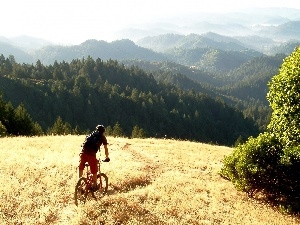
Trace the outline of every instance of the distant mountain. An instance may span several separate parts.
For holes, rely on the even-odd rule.
[[[189,28],[190,32],[199,34],[203,34],[209,32],[217,33],[222,35],[231,36],[245,35],[249,35],[253,34],[253,30],[248,27],[238,23],[234,22],[229,23],[225,24],[224,23],[218,24],[205,21],[202,21],[190,26]]]
[[[94,58],[100,58],[105,61],[109,59],[119,60],[128,59],[137,59],[151,61],[158,61],[167,60],[160,54],[156,53],[151,50],[137,46],[135,43],[129,40],[123,40],[115,41],[110,43],[103,41],[92,40],[88,40],[79,45],[69,46],[51,46],[45,47],[36,51],[33,56],[35,60],[40,59],[42,63],[47,64],[51,64],[55,61],[65,61],[69,62],[75,59],[79,59],[86,58],[90,56]]]
[[[201,34],[191,34],[187,35],[173,34],[166,34],[146,37],[136,41],[137,44],[143,47],[151,49],[158,52],[165,52],[172,48],[180,48],[182,47],[191,49],[194,48],[199,48],[210,47],[225,50],[244,50],[249,48],[268,54],[271,48],[277,45],[295,40],[300,40],[300,21],[290,21],[288,22],[277,26],[273,25],[262,25],[256,26],[255,31],[250,35],[242,34],[244,35],[233,35],[232,33],[228,35],[223,35],[219,33],[209,32]]]
[[[14,56],[14,57],[17,62],[28,63],[32,63],[33,58],[32,57],[32,56],[19,48],[12,45],[6,42],[1,42],[0,40],[0,56],[2,53],[5,57],[9,57],[10,55]]]
[[[41,48],[45,46],[53,45],[53,43],[51,42],[40,38],[32,37],[25,35],[20,35],[22,36],[17,36],[9,38],[5,37],[0,37],[0,42],[3,42],[19,48],[24,51],[29,52]]]
[[[81,59],[90,56],[94,58],[99,58],[105,61],[111,59],[120,61],[125,60],[136,60],[162,62],[163,61],[172,61],[187,66],[198,68],[206,68],[207,71],[218,71],[223,70],[227,71],[236,67],[253,57],[262,55],[262,53],[257,52],[247,49],[242,42],[234,38],[220,35],[213,33],[208,33],[203,35],[191,34],[186,36],[175,34],[169,34],[145,38],[136,44],[128,39],[120,40],[109,43],[104,41],[92,40],[88,40],[79,45],[68,46],[54,45],[47,46],[39,49],[30,54],[20,50],[17,53],[18,48],[8,45],[6,46],[7,51],[0,53],[6,56],[10,54],[15,55],[18,62],[35,63],[38,59],[44,64],[52,64],[56,61],[59,62],[64,61],[69,62],[75,59]],[[21,57],[21,51],[24,56],[24,61]],[[9,52],[9,46],[12,48]]]
[[[177,15],[172,17],[167,17],[154,22],[145,24],[133,25],[119,32],[118,36],[125,37],[135,41],[150,36],[154,36],[163,35],[169,33],[185,35],[193,33],[201,35],[202,34],[210,32],[228,36],[251,36],[256,35],[261,36],[261,29],[272,29],[272,26],[276,27],[285,23],[293,21],[300,21],[300,9],[280,8],[251,8],[239,12],[223,13],[193,13]],[[287,35],[286,38],[290,38]],[[287,42],[289,39],[285,39]]]
[[[6,37],[2,36],[0,36],[0,42],[7,43],[11,42],[10,41],[10,39]]]
[[[170,60],[176,63],[192,67],[210,72],[218,72],[220,71],[225,72],[240,66],[242,64],[254,57],[262,56],[262,53],[254,50],[249,49],[240,41],[234,38],[212,33],[202,34],[204,35],[191,34],[186,36],[173,34],[160,35],[155,37],[148,37],[136,42],[141,46],[152,49],[158,52],[162,52]]]
[[[147,37],[140,40],[136,42],[140,46],[151,49],[158,52],[166,52],[171,49],[175,49],[181,48],[185,49],[206,48],[210,47],[212,48],[224,50],[245,50],[246,48],[242,43],[235,39],[228,36],[225,36],[209,32],[211,33],[206,33],[201,35],[195,34],[184,35],[174,34],[168,34],[151,37]]]
[[[239,41],[241,44],[247,48],[253,49],[267,54],[269,53],[269,49],[281,43],[279,43],[271,38],[267,37],[263,37],[256,35],[252,35],[248,36],[235,36],[234,39]]]
[[[300,9],[289,8],[285,7],[270,7],[266,8],[250,8],[242,10],[243,13],[249,16],[244,16],[249,19],[249,17],[256,21],[256,24],[260,23],[264,23],[265,24],[272,21],[277,21],[277,23],[273,22],[273,24],[282,24],[289,21],[294,20],[300,20]]]
[[[286,55],[288,55],[295,50],[296,47],[300,46],[300,39],[299,41],[295,40],[293,41],[287,42],[282,44],[273,46],[269,51],[271,55],[274,55],[282,53]]]
[[[300,40],[300,21],[291,21],[286,23],[285,23],[276,27],[273,27],[269,29],[263,29],[262,32],[267,36],[274,38],[279,38],[283,40],[288,40],[295,39]]]
[[[25,36],[20,36],[12,38],[0,37],[0,42],[12,46],[0,49],[0,53],[7,57],[9,55],[15,55],[17,61],[24,62],[34,63],[39,59],[46,64],[50,64],[56,61],[69,61],[75,58],[83,58],[89,55],[94,58],[124,60],[131,60],[135,59],[155,61],[173,60],[177,58],[176,62],[186,65],[199,66],[205,59],[201,60],[201,56],[212,49],[216,49],[220,52],[224,51],[247,52],[247,54],[253,50],[265,54],[274,54],[274,48],[292,41],[300,41],[300,9],[278,8],[255,8],[253,9],[246,9],[240,12],[224,13],[195,13],[183,14],[172,17],[168,17],[145,24],[133,25],[122,31],[125,38],[110,42],[98,40],[88,40],[79,45],[58,45],[42,39]],[[122,35],[117,33],[116,39]]]
[[[212,84],[214,85],[223,83],[218,78],[223,79],[224,74],[239,67],[253,58],[265,55],[261,52],[253,49],[267,47],[263,44],[271,43],[275,45],[270,39],[255,36],[251,38],[241,37],[230,37],[210,32],[201,35],[195,34],[184,35],[176,34],[168,34],[144,38],[136,43],[127,39],[120,40],[109,43],[105,41],[92,40],[88,40],[79,45],[68,46],[54,45],[47,46],[39,49],[30,54],[23,51],[14,46],[8,44],[2,43],[2,48],[0,48],[0,53],[7,57],[10,55],[14,55],[17,62],[34,63],[39,60],[44,64],[53,64],[55,61],[60,62],[64,61],[69,62],[75,59],[81,59],[90,56],[93,58],[99,58],[105,61],[111,59],[121,61],[127,61],[154,62],[158,63],[167,62],[173,62],[178,65],[185,66],[190,72],[186,70],[181,73],[188,76],[189,78],[199,82]],[[183,70],[176,68],[176,73]],[[269,47],[267,52],[271,52]]]

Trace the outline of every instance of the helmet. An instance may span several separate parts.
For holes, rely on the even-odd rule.
[[[102,125],[97,125],[96,128],[96,130],[100,132],[101,133],[103,133],[105,131],[105,127]]]

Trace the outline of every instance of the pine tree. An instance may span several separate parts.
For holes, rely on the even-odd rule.
[[[53,135],[63,135],[70,134],[72,129],[71,128],[70,124],[66,122],[64,123],[61,117],[59,116],[58,116],[52,127],[48,129],[47,133]]]
[[[7,131],[5,127],[0,120],[0,137],[3,137],[7,135]]]
[[[113,128],[112,133],[113,136],[116,137],[123,137],[124,135],[123,130],[119,122],[116,122],[116,123]]]

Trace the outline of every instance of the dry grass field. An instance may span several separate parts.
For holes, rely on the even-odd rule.
[[[129,139],[108,137],[111,162],[102,164],[102,171],[106,173],[109,178],[109,187],[107,195],[97,200],[89,199],[84,206],[75,207],[73,196],[77,178],[78,155],[84,136],[47,136],[43,137],[29,137],[1,138],[0,189],[0,224],[83,224],[109,224],[194,224],[213,225],[217,224],[232,225],[287,225],[300,224],[300,219],[282,214],[269,206],[248,198],[245,194],[236,190],[230,182],[221,178],[217,173],[221,170],[223,157],[231,153],[231,148],[184,141],[153,139]],[[105,157],[102,151],[101,158]]]

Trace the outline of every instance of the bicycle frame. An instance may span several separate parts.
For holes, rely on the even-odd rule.
[[[90,170],[90,165],[87,163],[84,164],[86,171],[86,177],[84,176],[80,177],[75,187],[75,191],[74,196],[75,200],[75,204],[78,205],[79,201],[85,203],[87,197],[90,192],[92,196],[95,200],[96,198],[95,193],[101,190],[103,195],[107,193],[108,185],[108,178],[106,174],[102,173],[101,174],[100,165],[100,159],[97,159],[98,166],[97,181],[97,187],[95,190],[93,175]]]
[[[88,163],[85,163],[86,171],[87,184],[86,187],[87,190],[86,191],[92,188],[93,186],[93,175],[90,170],[90,167]],[[101,174],[100,165],[100,159],[97,159],[98,168],[98,172],[97,175],[100,174]],[[100,175],[100,180],[99,189],[102,189],[103,185],[102,187],[102,179]]]

